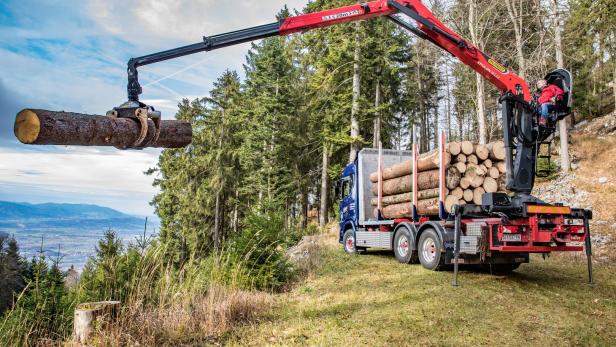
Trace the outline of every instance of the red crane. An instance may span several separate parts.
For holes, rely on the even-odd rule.
[[[290,17],[273,23],[203,38],[201,42],[148,55],[130,59],[128,63],[128,101],[113,110],[120,117],[143,117],[144,110],[152,109],[138,101],[142,90],[138,80],[138,67],[200,52],[204,52],[274,36],[287,35],[339,24],[379,17],[386,17],[419,37],[427,40],[451,54],[477,72],[503,92],[500,99],[507,168],[507,189],[515,193],[512,197],[503,193],[485,193],[481,205],[464,205],[455,207],[455,268],[457,272],[461,227],[464,218],[471,216],[490,217],[499,216],[504,223],[513,221],[533,227],[535,231],[530,242],[531,248],[518,248],[530,252],[548,252],[556,248],[532,246],[532,242],[545,243],[544,237],[551,238],[540,224],[542,215],[558,215],[558,223],[550,231],[554,235],[569,229],[564,223],[565,218],[584,220],[584,238],[588,263],[589,281],[592,282],[590,235],[588,220],[592,218],[591,210],[572,209],[549,205],[530,195],[537,172],[536,166],[539,146],[551,143],[548,140],[555,130],[554,123],[571,113],[571,74],[563,69],[554,70],[545,77],[549,84],[556,84],[566,92],[563,100],[555,107],[553,120],[546,125],[539,125],[537,114],[527,82],[449,28],[433,15],[420,0],[377,0],[364,3]],[[145,111],[151,118],[160,117],[159,113]]]

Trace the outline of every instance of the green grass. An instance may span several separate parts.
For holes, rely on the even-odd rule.
[[[323,264],[316,274],[289,292],[278,295],[273,309],[256,323],[241,327],[224,341],[232,345],[363,345],[380,346],[413,345],[438,346],[483,345],[488,346],[553,345],[607,346],[616,344],[616,273],[614,268],[599,266],[595,267],[597,285],[591,288],[586,283],[586,265],[581,253],[578,258],[554,256],[544,261],[541,257],[533,257],[530,264],[525,264],[513,274],[507,277],[466,271],[460,272],[461,287],[451,287],[451,272],[430,272],[417,265],[401,265],[387,252],[370,253],[366,255],[348,256],[339,248],[328,248],[323,254]]]

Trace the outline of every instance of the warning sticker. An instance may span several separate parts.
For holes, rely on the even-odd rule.
[[[491,57],[489,60],[488,58],[488,63],[492,66],[497,70],[502,73],[506,73],[507,72],[507,68],[506,68],[502,65],[493,59]]]

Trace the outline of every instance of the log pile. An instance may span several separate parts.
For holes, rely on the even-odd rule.
[[[451,212],[453,205],[470,203],[481,204],[483,192],[505,192],[505,174],[506,170],[504,142],[498,141],[484,145],[474,144],[468,141],[450,143],[446,145],[443,160],[445,167],[445,195],[444,204],[447,211]],[[383,169],[382,176],[382,216],[387,219],[408,217],[412,215],[413,187],[413,160],[408,160]],[[440,156],[437,150],[419,155],[417,163],[417,176],[418,196],[417,211],[419,215],[436,215],[439,211],[439,180]],[[373,196],[378,196],[378,172],[374,172],[370,176]],[[378,198],[372,198],[371,205],[378,207]]]

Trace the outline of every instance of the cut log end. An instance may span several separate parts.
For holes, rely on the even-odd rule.
[[[14,127],[14,132],[15,136],[19,139],[19,141],[25,144],[30,144],[34,143],[37,139],[40,132],[41,124],[40,120],[36,113],[29,109],[24,109],[17,114]]]

